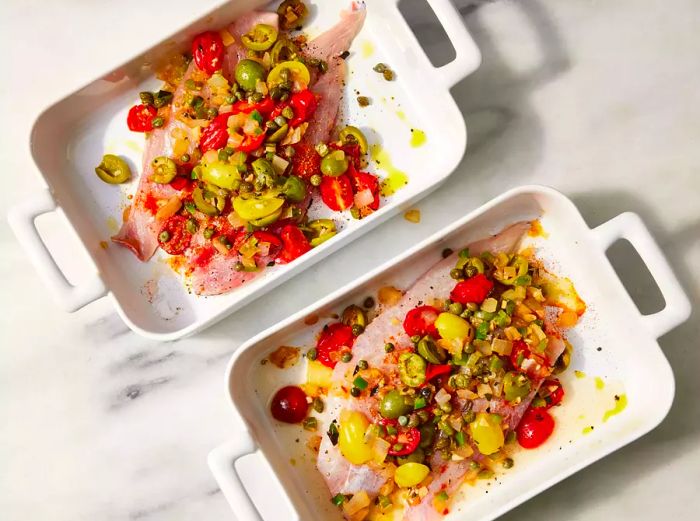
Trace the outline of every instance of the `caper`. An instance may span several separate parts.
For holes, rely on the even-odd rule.
[[[375,303],[375,301],[371,296],[366,298],[365,299],[363,302],[363,306],[366,308],[370,308],[374,307]]]
[[[352,387],[350,391],[350,394],[354,397],[358,397],[361,395],[361,391],[360,389],[356,387]]]
[[[307,357],[308,359],[313,361],[317,359],[317,350],[316,348],[312,348],[307,351]]]
[[[385,344],[384,349],[386,353],[390,353],[390,352],[394,351],[395,347],[394,344],[389,342]]]
[[[509,469],[513,467],[514,465],[514,460],[511,458],[505,458],[502,463],[502,464],[505,469]]]
[[[362,334],[364,331],[364,326],[363,326],[359,324],[356,324],[352,326],[352,332],[354,336],[358,336]]]
[[[158,128],[163,126],[165,121],[163,117],[157,116],[159,117],[155,117],[152,121],[152,125],[154,128]]]
[[[454,268],[450,270],[450,276],[451,278],[456,280],[463,279],[464,277],[464,271],[458,268]]]
[[[463,308],[464,309],[462,304],[458,302],[454,302],[449,305],[448,310],[451,314],[459,315],[463,312]]]
[[[365,360],[361,360],[358,362],[358,366],[360,370],[364,370],[368,369],[369,365],[367,361]]]
[[[476,414],[471,410],[462,414],[462,416],[463,420],[467,423],[471,423],[472,422],[476,419]]]
[[[141,99],[142,104],[147,105],[153,105],[154,99],[154,95],[150,92],[145,91],[139,93],[140,101]]]
[[[345,363],[350,362],[352,359],[352,355],[351,353],[346,351],[346,352],[343,353],[341,357],[341,361]]]
[[[170,236],[169,232],[164,230],[159,235],[159,241],[163,243],[167,242],[170,240]]]
[[[321,413],[324,411],[325,405],[322,399],[318,397],[315,397],[312,404],[314,410],[319,413]]]
[[[398,417],[398,423],[402,426],[407,426],[408,424],[408,420],[407,416],[403,415],[402,415]]]
[[[313,174],[310,178],[309,180],[312,186],[320,186],[320,185],[322,181],[322,176],[318,174]]]
[[[377,63],[373,68],[374,71],[378,73],[383,73],[387,68],[386,64],[382,63]]]

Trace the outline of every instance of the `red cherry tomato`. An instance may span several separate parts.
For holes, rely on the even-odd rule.
[[[282,250],[277,259],[279,263],[288,263],[299,257],[311,249],[309,242],[299,227],[294,224],[287,224],[280,230],[280,236],[283,246]]]
[[[232,114],[243,113],[250,113],[255,110],[258,110],[264,117],[269,115],[275,110],[275,103],[271,98],[267,97],[258,102],[250,103],[246,100],[242,100],[235,102],[232,106]],[[281,114],[281,111],[274,116]]]
[[[177,176],[170,182],[170,186],[177,190],[183,190],[189,187],[192,181],[186,177],[182,176]]]
[[[547,376],[550,372],[549,368],[543,356],[537,354],[532,352],[527,344],[522,340],[515,340],[513,344],[512,350],[509,358],[514,369],[535,378],[542,378]],[[535,363],[524,364],[525,360],[530,360]]]
[[[289,103],[294,112],[294,117],[289,122],[290,126],[295,127],[308,120],[317,108],[318,102],[315,95],[310,90],[306,89],[299,92],[293,93],[290,98]]]
[[[494,284],[485,275],[481,273],[460,282],[455,286],[450,295],[451,300],[462,304],[473,303],[480,303],[484,301],[492,289]]]
[[[369,189],[373,197],[373,201],[366,206],[375,211],[379,208],[380,201],[379,192],[379,183],[378,179],[375,175],[365,172],[357,171],[353,168],[350,168],[348,174],[354,183],[355,194]]]
[[[276,420],[287,423],[299,423],[306,417],[308,406],[306,395],[302,389],[296,386],[286,386],[277,391],[273,398],[270,406],[272,415]]]
[[[191,241],[192,235],[186,231],[186,226],[187,218],[181,215],[173,215],[164,222],[159,232],[158,241],[161,248],[168,253],[172,255],[177,255],[182,254],[189,245]],[[163,240],[166,236],[167,232],[167,240]]]
[[[528,409],[523,417],[516,430],[517,439],[520,445],[527,449],[532,449],[540,446],[550,437],[554,429],[555,424],[554,420],[548,412],[544,409]]]
[[[260,242],[264,242],[270,244],[268,256],[274,258],[275,258],[283,246],[282,241],[278,236],[272,233],[265,231],[260,230],[253,232],[253,236]]]
[[[540,393],[547,394],[544,397],[546,404],[544,408],[548,409],[561,403],[564,397],[565,393],[560,381],[557,379],[547,379],[541,384]]]
[[[389,449],[388,454],[394,456],[404,456],[413,453],[419,445],[421,438],[420,431],[415,428],[412,427],[408,428],[399,428],[399,432],[396,436],[388,438],[388,440],[392,445]],[[402,448],[398,450],[394,450],[395,444],[401,444]]]
[[[127,121],[128,128],[132,131],[137,132],[147,132],[153,130],[152,120],[157,116],[157,109],[150,105],[139,104],[132,107],[128,112]]]
[[[192,56],[198,68],[210,75],[222,68],[225,48],[222,39],[218,33],[213,31],[208,31],[198,35],[193,39],[192,46]]]
[[[334,323],[324,327],[317,342],[317,360],[327,367],[334,368],[340,358],[343,348],[352,348],[355,340],[351,327],[341,323]]]
[[[440,313],[438,309],[432,306],[424,305],[412,309],[407,313],[403,324],[404,329],[407,335],[412,336],[416,335],[421,336],[429,335],[438,338],[438,332],[434,324]]]
[[[440,365],[428,364],[426,372],[426,383],[437,377],[450,374],[452,366],[448,364]]]
[[[257,136],[252,136],[246,135],[242,143],[235,150],[248,153],[257,150],[263,143],[266,136],[265,132],[261,132],[261,134]]]
[[[320,163],[321,159],[312,144],[302,142],[294,145],[295,154],[291,157],[292,169],[292,173],[297,176],[306,179],[310,178],[312,175],[320,173]]]
[[[511,363],[516,370],[520,370],[523,361],[529,357],[531,353],[526,343],[522,340],[515,340],[513,343],[510,358]]]
[[[328,208],[335,211],[342,211],[350,208],[353,204],[353,195],[351,182],[346,173],[336,177],[328,176],[324,176],[320,186],[321,198]]]
[[[227,122],[232,113],[232,111],[217,115],[202,131],[199,144],[200,150],[204,153],[210,150],[217,150],[225,147],[229,137]]]

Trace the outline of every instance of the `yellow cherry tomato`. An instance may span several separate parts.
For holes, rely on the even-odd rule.
[[[235,211],[242,219],[250,221],[264,218],[273,214],[283,206],[285,199],[277,197],[262,196],[244,197],[238,196],[233,199],[233,207]]]
[[[372,453],[371,446],[365,442],[365,433],[370,423],[362,413],[355,411],[343,411],[340,418],[339,431],[339,441],[338,445],[341,453],[350,463],[357,465],[364,464],[372,459]]]
[[[405,488],[417,486],[420,483],[428,476],[430,469],[426,465],[414,462],[408,462],[398,467],[395,472],[394,480],[399,487]]]
[[[435,325],[441,337],[448,340],[457,339],[462,340],[471,336],[472,328],[468,321],[452,313],[442,312],[435,321]]]
[[[497,415],[481,412],[476,415],[475,420],[469,424],[470,433],[480,452],[484,455],[489,455],[495,453],[504,445],[505,441],[504,434],[500,423],[500,419]]]
[[[296,85],[298,90],[303,90],[310,84],[310,74],[308,68],[302,63],[298,61],[285,61],[275,66],[268,75],[267,80],[267,84],[269,88],[289,81]]]

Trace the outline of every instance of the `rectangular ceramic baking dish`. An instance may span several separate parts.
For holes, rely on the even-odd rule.
[[[107,294],[129,327],[140,334],[160,340],[170,340],[191,334],[226,316],[355,239],[440,185],[460,162],[466,146],[466,125],[448,89],[478,67],[481,57],[450,0],[428,0],[457,54],[453,62],[434,68],[398,9],[398,0],[367,0],[368,15],[364,27],[355,41],[348,61],[350,70],[342,110],[347,120],[367,131],[368,137],[390,155],[382,161],[406,172],[410,183],[385,201],[379,211],[360,221],[346,219],[341,233],[293,263],[268,270],[263,276],[225,295],[204,298],[191,295],[166,264],[162,252],[147,263],[140,263],[131,252],[108,242],[121,223],[127,193],[133,193],[137,179],[121,188],[102,183],[93,172],[105,152],[126,156],[135,172],[140,172],[143,137],[128,131],[125,124],[126,112],[142,90],[153,90],[158,84],[153,75],[154,64],[174,49],[185,49],[193,36],[205,29],[224,26],[239,15],[264,4],[264,0],[240,0],[224,3],[213,11],[46,109],[38,118],[31,133],[32,156],[47,186],[33,197],[12,209],[8,220],[45,283],[64,308],[71,312]],[[35,222],[37,217],[54,211],[65,216],[68,234],[73,229],[89,256],[86,269],[77,269],[80,279],[71,284],[57,258],[66,258],[69,265],[81,256],[74,251],[60,251],[62,242],[40,236]],[[351,0],[326,0],[314,2],[313,16],[306,31],[313,37],[337,22],[340,11],[350,6]],[[379,61],[389,63],[396,73],[396,81],[386,82],[371,67]],[[427,137],[424,147],[410,147],[412,129],[421,129]],[[373,100],[372,106],[360,110],[355,100],[355,89]]]
[[[588,308],[581,321],[568,336],[574,346],[574,360],[562,379],[567,394],[564,406],[556,409],[557,428],[552,438],[540,449],[515,454],[516,466],[498,479],[498,486],[466,487],[465,498],[456,502],[446,520],[478,520],[495,518],[541,491],[653,429],[665,418],[674,397],[673,373],[656,340],[687,319],[690,313],[690,304],[657,245],[636,213],[626,213],[590,230],[571,201],[552,189],[529,185],[509,191],[353,283],[250,340],[233,355],[226,376],[226,390],[244,425],[232,441],[214,450],[209,457],[210,467],[239,520],[341,520],[338,509],[330,503],[326,486],[314,466],[315,458],[304,445],[302,428],[277,424],[269,414],[269,401],[276,390],[285,385],[304,382],[305,361],[283,371],[260,361],[280,345],[313,346],[313,336],[324,322],[309,328],[304,319],[311,315],[326,317],[350,304],[361,302],[387,283],[403,289],[439,260],[444,247],[455,249],[496,232],[517,221],[540,218],[546,237],[531,240],[548,269],[571,278]],[[629,241],[643,259],[665,299],[665,309],[650,315],[641,315],[605,255],[607,248],[620,238]],[[615,403],[613,395],[625,393],[628,408],[603,423],[602,412]],[[574,377],[573,369],[584,372],[587,378]]]

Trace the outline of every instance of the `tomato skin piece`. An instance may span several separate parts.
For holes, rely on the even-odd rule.
[[[258,102],[250,103],[246,100],[239,100],[232,105],[232,114],[244,113],[248,114],[256,110],[264,116],[269,116],[275,109],[275,102],[269,97],[267,97]]]
[[[270,244],[270,249],[268,255],[269,256],[274,258],[277,254],[282,248],[283,244],[281,239],[276,234],[261,230],[253,232],[253,236],[260,242],[265,242]]]
[[[272,416],[277,420],[282,422],[294,424],[303,421],[306,416],[308,409],[308,405],[304,391],[299,386],[287,386],[278,390],[273,397],[270,407]]]
[[[547,410],[541,408],[535,409],[530,408],[526,412],[519,424],[516,430],[517,440],[522,447],[528,449],[533,449],[542,445],[551,435],[555,426],[554,420]]]
[[[127,117],[127,125],[130,130],[136,132],[147,132],[153,130],[152,120],[157,116],[157,109],[150,105],[139,104],[132,107],[129,111]]]
[[[392,456],[404,456],[413,453],[417,448],[420,443],[421,438],[420,431],[416,428],[410,427],[408,428],[400,428],[397,436],[388,439],[392,446],[388,449],[388,454]],[[403,448],[400,450],[393,450],[393,446],[397,443],[403,444]]]
[[[299,227],[294,224],[287,224],[280,230],[280,236],[283,247],[277,259],[278,262],[285,264],[294,260],[310,250],[311,248],[308,240]]]
[[[191,49],[193,58],[198,68],[210,75],[222,68],[224,52],[225,48],[221,37],[217,32],[211,31],[206,31],[196,36],[193,40]]]
[[[302,142],[294,145],[295,154],[291,157],[292,169],[292,173],[300,178],[308,180],[312,175],[320,173],[320,163],[321,159],[312,144]]]
[[[479,272],[479,274],[457,283],[450,295],[451,300],[462,304],[475,303],[479,304],[484,301],[494,286],[493,282],[486,277],[487,276]]]
[[[252,136],[246,135],[242,144],[235,148],[237,149],[235,150],[248,153],[257,150],[263,143],[266,135],[263,131],[259,136]]]
[[[292,94],[289,100],[289,104],[292,108],[294,112],[294,117],[289,122],[290,126],[295,127],[308,120],[315,111],[318,105],[317,97],[308,89],[306,89]]]
[[[232,112],[217,115],[202,131],[199,144],[200,150],[204,153],[210,150],[217,150],[225,147],[229,137],[227,124],[229,116],[231,116]]]
[[[407,312],[403,325],[405,331],[408,336],[421,336],[430,335],[436,338],[440,337],[434,324],[440,312],[437,308],[427,305],[423,305],[412,309]]]
[[[542,387],[556,387],[545,399],[546,405],[542,408],[549,409],[561,403],[565,395],[563,387],[558,379],[547,379],[542,383]]]
[[[158,242],[161,248],[169,254],[174,255],[182,254],[189,245],[193,236],[186,231],[186,226],[187,218],[181,215],[174,215],[166,219],[161,228],[159,234]],[[166,231],[169,235],[169,240],[166,242],[161,242],[160,235]]]
[[[176,176],[170,184],[175,190],[182,190],[188,188],[190,184],[192,184],[191,180],[186,177],[182,176]]]
[[[337,363],[336,359],[340,353],[341,348],[344,347],[351,349],[355,340],[351,327],[339,322],[327,325],[322,331],[317,342],[317,360],[327,367],[334,368]]]
[[[332,210],[337,211],[343,211],[353,206],[353,193],[350,179],[345,173],[336,177],[324,176],[320,186],[321,197],[326,206]]]
[[[451,371],[453,366],[446,364],[440,365],[432,364],[428,364],[426,372],[426,383],[435,378],[445,375],[449,375]]]

